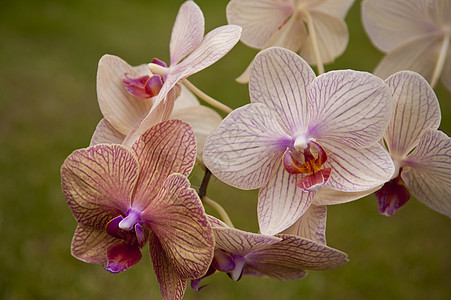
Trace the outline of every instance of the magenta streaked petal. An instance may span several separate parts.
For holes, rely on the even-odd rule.
[[[179,120],[169,120],[158,124],[150,129],[139,138],[131,148],[131,152],[135,154],[138,160],[141,170],[134,194],[133,206],[137,209],[142,209],[148,206],[150,202],[154,200],[161,187],[168,176],[173,173],[179,173],[188,176],[194,165],[196,154],[196,147],[194,133],[189,125]]]
[[[323,205],[314,205],[312,204],[304,214],[293,225],[282,232],[284,234],[288,234],[297,236],[312,240],[324,244],[326,244],[325,232],[326,228],[327,206]]]
[[[301,178],[296,182],[296,186],[306,192],[316,192],[320,190],[327,182],[330,176],[332,169],[330,168],[325,168],[327,169],[322,169],[312,174],[309,174]]]
[[[441,131],[429,129],[427,129],[421,138],[417,147],[408,157],[405,161],[406,165],[401,173],[401,176],[413,196],[426,205],[436,211],[451,218],[451,138]]]
[[[122,144],[125,138],[125,135],[124,135],[117,130],[104,118],[99,122],[93,135],[90,142],[90,146],[93,146],[99,144]]]
[[[375,192],[376,197],[378,202],[378,210],[380,214],[387,216],[391,216],[401,208],[410,198],[410,194],[406,187],[398,182],[400,178],[396,178],[386,183],[385,183],[381,189]]]
[[[137,158],[122,145],[111,145],[101,144],[84,149],[74,151],[65,161],[61,168],[62,186],[68,204],[79,224],[103,229],[110,220],[127,211],[130,205],[131,200],[131,196],[137,182],[139,169]]]
[[[140,249],[137,244],[132,244],[132,245],[124,243],[114,245],[110,246],[107,253],[108,259],[107,264],[104,268],[108,271],[112,273],[118,273],[126,270],[138,263],[142,256]]]
[[[123,78],[122,81],[124,87],[128,92],[134,96],[142,99],[146,99],[152,97],[152,96],[148,94],[146,90],[146,86],[149,80],[150,80],[150,76],[147,75],[135,78],[132,78],[128,76],[130,74],[125,73]]]
[[[332,71],[317,77],[309,87],[309,102],[308,108],[310,119],[308,135],[316,138],[321,145],[326,148],[322,141],[328,140],[354,147],[368,147],[381,139],[391,119],[392,109],[391,90],[381,79],[369,73],[349,70],[343,71]]]
[[[309,207],[313,199],[315,193],[311,192],[305,192],[296,186],[296,182],[301,178],[301,175],[295,175],[287,173],[280,162],[278,168],[267,184],[259,190],[258,201],[258,209],[257,207],[259,227],[262,234],[273,235],[282,231],[294,224],[303,214]]]
[[[272,110],[280,115],[279,120],[289,132],[292,135],[305,130],[308,123],[307,112],[307,89],[309,85],[315,78],[315,74],[309,65],[297,54],[289,50],[277,47],[273,47],[262,51],[255,58],[251,68],[249,87],[250,97],[252,103],[263,103]]]
[[[204,162],[216,177],[228,184],[243,189],[253,189],[258,188],[266,184],[275,170],[276,165],[280,164],[283,153],[288,146],[292,144],[291,139],[284,131],[279,124],[275,113],[262,104],[249,104],[235,110],[226,117],[221,123],[207,138],[204,149]]]
[[[404,157],[417,145],[420,138],[427,128],[437,129],[440,123],[441,117],[440,109],[438,100],[433,90],[425,79],[420,75],[414,72],[408,71],[401,71],[389,77],[386,81],[393,91],[393,95],[394,111],[393,116],[384,136],[386,142],[390,153],[394,157]]]

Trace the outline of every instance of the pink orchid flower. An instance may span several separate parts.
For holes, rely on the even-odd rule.
[[[178,82],[211,65],[221,58],[238,42],[241,32],[241,27],[233,25],[226,25],[213,30],[204,36],[204,19],[201,9],[192,1],[186,1],[179,10],[172,32],[170,44],[170,64],[168,68],[164,62],[155,59],[149,66],[141,66],[133,68],[122,60],[116,57],[107,55],[100,60],[97,78],[97,90],[100,108],[104,117],[108,123],[99,124],[97,135],[115,137],[118,133],[127,136],[124,143],[130,145],[138,136],[157,123],[169,119],[173,111],[173,106],[180,92]],[[217,121],[219,116],[211,110],[197,105],[196,109],[190,110],[193,115],[190,119],[203,119]],[[205,131],[204,127],[199,131]],[[208,123],[205,127],[209,127]]]
[[[251,70],[249,86],[251,103],[232,111],[207,138],[204,151],[204,162],[214,175],[226,183],[241,189],[259,189],[258,217],[261,233],[271,235],[278,233],[292,225],[309,207],[315,194],[325,186],[343,192],[359,192],[375,188],[390,179],[394,170],[393,163],[385,149],[378,143],[388,126],[392,113],[391,92],[389,87],[379,78],[369,73],[349,70],[329,72],[317,77],[307,63],[295,53],[283,48],[273,47],[260,52],[254,60]]]
[[[61,169],[63,190],[70,208],[78,224],[72,241],[71,252],[77,258],[85,262],[104,264],[106,270],[115,273],[124,271],[136,264],[141,258],[140,250],[148,241],[152,262],[164,299],[181,299],[186,288],[186,280],[203,276],[208,269],[213,255],[214,238],[200,199],[186,177],[192,170],[196,154],[196,148],[194,135],[189,125],[179,120],[170,120],[158,124],[147,131],[130,148],[117,144],[101,144],[84,149],[74,151],[66,160]]]
[[[362,4],[362,21],[366,31],[374,45],[387,55],[380,62],[374,72],[378,76],[385,78],[396,72],[403,70],[411,70],[419,73],[429,81],[434,88],[440,78],[446,88],[451,92],[451,1],[447,0],[364,0]]]
[[[241,41],[248,46],[259,49],[263,49],[273,46],[280,46],[296,52],[300,51],[300,55],[311,65],[316,65],[321,69],[320,73],[324,72],[322,64],[332,62],[345,51],[349,37],[348,29],[344,19],[354,0],[231,0],[227,7],[227,17],[229,24],[236,24],[243,28]],[[236,80],[245,84],[249,79],[249,69]]]
[[[376,194],[379,206],[379,213],[390,216],[400,209],[409,199],[411,193],[421,202],[438,212],[451,217],[451,139],[444,133],[437,130],[440,124],[441,114],[437,97],[431,87],[425,79],[417,73],[409,71],[401,71],[389,77],[386,81],[393,91],[394,114],[383,138],[396,167],[394,175]]]

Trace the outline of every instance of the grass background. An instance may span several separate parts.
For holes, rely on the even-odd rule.
[[[168,47],[172,25],[179,7],[183,1],[123,0],[107,0],[39,1],[3,1],[0,13],[0,292],[0,299],[160,299],[158,287],[146,249],[140,263],[126,272],[116,275],[104,271],[101,266],[82,263],[70,255],[70,243],[76,224],[61,193],[59,169],[66,156],[76,149],[87,146],[101,114],[96,100],[95,79],[98,59],[105,53],[118,55],[133,65],[149,62],[155,56],[168,62]],[[239,282],[233,282],[224,274],[217,274],[205,280],[210,285],[198,293],[188,289],[184,299],[449,299],[451,282],[449,272],[451,268],[451,221],[412,199],[392,218],[379,215],[375,198],[371,196],[358,201],[329,208],[327,233],[329,245],[349,253],[350,263],[338,269],[324,272],[312,272],[300,281],[282,282],[269,279],[246,277]],[[207,93],[233,107],[238,107],[249,102],[247,87],[233,81],[257,52],[239,43],[225,58],[209,68],[191,77],[191,81]],[[326,69],[351,69],[371,71],[382,56],[366,38],[360,22],[360,1],[356,1],[347,18],[350,34],[350,43],[344,55]],[[256,191],[240,191],[213,180],[208,193],[226,208],[237,227],[251,231],[257,231]],[[207,31],[226,23],[225,10],[226,0],[197,0],[206,17]],[[436,90],[442,109],[442,129],[450,134],[450,94],[440,84]],[[200,184],[201,173],[197,171],[190,178],[194,187]]]

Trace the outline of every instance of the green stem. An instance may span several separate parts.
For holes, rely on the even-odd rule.
[[[234,228],[234,226],[232,222],[224,208],[219,204],[213,200],[208,197],[209,196],[204,196],[202,199],[203,202],[207,204],[211,207],[217,211],[221,218],[229,227]]]
[[[318,75],[322,74],[325,72],[323,62],[320,53],[319,48],[318,41],[312,18],[310,14],[307,10],[302,10],[301,12],[305,18],[306,20],[308,29],[312,42],[313,51],[317,67],[318,73]]]
[[[444,66],[447,53],[450,43],[450,38],[451,34],[450,32],[446,32],[444,36],[438,59],[435,67],[431,81],[431,87],[434,88],[438,82]]]
[[[213,98],[209,96],[203,92],[186,79],[182,80],[182,82],[187,88],[188,88],[196,95],[207,103],[216,108],[228,114],[234,110],[227,106]]]

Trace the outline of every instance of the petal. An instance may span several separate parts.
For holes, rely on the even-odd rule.
[[[180,85],[181,88],[179,97],[176,100],[174,104],[173,111],[174,112],[178,110],[186,108],[200,105],[200,104],[196,97],[185,85],[181,84]]]
[[[142,256],[140,249],[137,244],[130,245],[126,243],[120,243],[115,245],[109,246],[107,254],[108,256],[107,265],[104,269],[112,273],[118,273],[126,270],[138,263]]]
[[[282,280],[295,280],[300,279],[308,275],[307,271],[301,268],[295,266],[291,266],[279,265],[278,262],[270,262],[268,263],[259,263],[254,266],[254,264],[250,263],[247,264],[244,270],[243,275],[247,275],[258,276],[263,277],[263,276],[275,279]]]
[[[378,210],[380,214],[387,216],[391,216],[401,208],[410,198],[410,194],[406,187],[398,182],[399,177],[391,180],[384,184],[382,188],[375,192],[376,197],[378,202]]]
[[[172,174],[167,179],[156,197],[142,213],[142,219],[155,235],[162,247],[164,254],[173,266],[177,273],[184,279],[189,279],[198,278],[202,276],[206,273],[213,258],[214,242],[213,232],[208,221],[201,202],[195,190],[190,188],[190,184],[187,178],[180,174]]]
[[[135,156],[129,152],[126,148],[121,145],[108,145],[103,144],[91,147],[74,151],[65,161],[61,168],[62,186],[66,199],[71,210],[78,223],[87,226],[91,226],[100,229],[104,229],[105,225],[113,218],[128,210],[132,193],[138,178],[139,167]]]
[[[328,151],[328,160],[324,166],[333,168],[327,184],[330,188],[346,192],[353,192],[366,191],[381,185],[390,180],[394,172],[394,165],[392,160],[387,152],[380,144],[376,144],[367,148],[356,149],[348,146],[337,143],[327,144],[323,144],[324,148]]]
[[[307,30],[301,15],[295,14],[288,19],[288,20],[279,30],[274,33],[268,41],[262,48],[267,48],[271,46],[277,46],[288,49],[292,51],[297,52],[306,41],[307,37]]]
[[[344,19],[351,6],[353,5],[354,1],[355,0],[332,0],[320,1],[312,0],[313,2],[317,2],[319,3],[310,10],[315,11],[319,11],[335,16],[339,18]]]
[[[207,138],[204,150],[204,162],[216,177],[228,184],[243,189],[253,189],[258,188],[266,184],[273,173],[275,165],[281,162],[282,155],[286,148],[290,143],[290,138],[284,132],[277,121],[276,114],[262,104],[248,104],[230,113],[212,133]]]
[[[259,190],[258,201],[258,209],[257,207],[259,227],[262,234],[273,235],[286,229],[292,225],[303,215],[310,205],[313,199],[315,192],[305,192],[295,186],[301,175],[293,175],[286,172],[281,162],[279,163],[278,168],[267,184]]]
[[[420,138],[427,128],[437,129],[440,124],[441,114],[438,100],[433,90],[425,79],[415,72],[401,71],[389,77],[386,81],[393,91],[394,113],[389,126],[386,131],[384,137],[391,155],[400,158],[404,157],[417,145]]]
[[[320,144],[324,146],[321,141],[332,141],[355,147],[368,147],[381,139],[390,121],[392,110],[391,90],[381,79],[369,73],[347,70],[345,71],[331,71],[316,78],[310,86],[308,96],[310,121],[308,135],[317,139]]]
[[[316,205],[310,205],[307,211],[290,227],[283,231],[283,234],[288,234],[297,236],[301,237],[315,241],[319,243],[326,244],[325,232],[326,228],[327,207],[323,205],[320,206]]]
[[[193,1],[186,1],[181,6],[177,15],[172,31],[170,46],[171,65],[176,64],[194,50],[202,41],[204,34],[204,27],[205,25],[203,13],[197,4]]]
[[[405,162],[407,166],[403,168],[401,176],[412,194],[420,201],[434,210],[451,218],[451,139],[441,131],[428,129],[421,138],[418,145]]]
[[[362,2],[362,20],[364,27],[372,42],[383,52],[388,52],[417,38],[428,34],[437,30],[427,14],[427,6],[429,1],[419,0],[400,0],[396,1],[388,0],[367,0]]]
[[[168,300],[177,300],[182,299],[186,289],[186,279],[183,279],[174,267],[156,236],[152,234],[150,238],[149,249],[152,262],[155,273],[160,287],[160,291],[163,299]]]
[[[167,177],[173,173],[180,173],[186,176],[189,175],[194,165],[196,154],[196,149],[194,133],[189,125],[179,120],[171,120],[157,124],[150,129],[138,139],[132,147],[131,152],[135,154],[138,160],[141,170],[140,176],[138,180],[133,198],[133,207],[138,210],[146,207],[153,201]]]
[[[376,191],[382,187],[380,185],[373,188],[364,191],[356,192],[345,192],[332,189],[326,186],[324,187],[316,193],[312,204],[319,205],[327,205],[340,204],[360,199]]]
[[[228,3],[226,11],[228,23],[238,25],[244,29],[241,38],[242,42],[251,47],[256,48],[262,48],[276,31],[277,32],[287,19],[293,13],[293,1],[287,0],[233,0]]]
[[[97,77],[97,92],[99,105],[103,115],[110,123],[113,127],[125,136],[129,131],[151,108],[153,103],[151,99],[139,99],[127,92],[123,85],[122,80],[124,74],[128,73],[130,77],[139,77],[147,74],[141,74],[143,69],[140,67],[132,67],[119,57],[108,55],[104,55],[99,62]]]
[[[125,135],[124,135],[118,131],[104,118],[98,123],[98,124],[90,142],[90,146],[93,146],[99,144],[122,144],[125,138]]]
[[[315,75],[313,71],[307,63],[295,53],[286,49],[275,47],[261,51],[255,58],[251,70],[249,88],[250,97],[252,103],[263,103],[272,110],[280,114],[280,120],[289,131],[293,134],[300,130],[304,129],[307,121],[305,108],[307,99],[307,88],[314,79]]]
[[[78,259],[88,263],[107,263],[107,251],[110,246],[117,244],[122,241],[110,235],[106,232],[104,228],[99,229],[78,225],[74,234],[71,245],[71,254]]]

